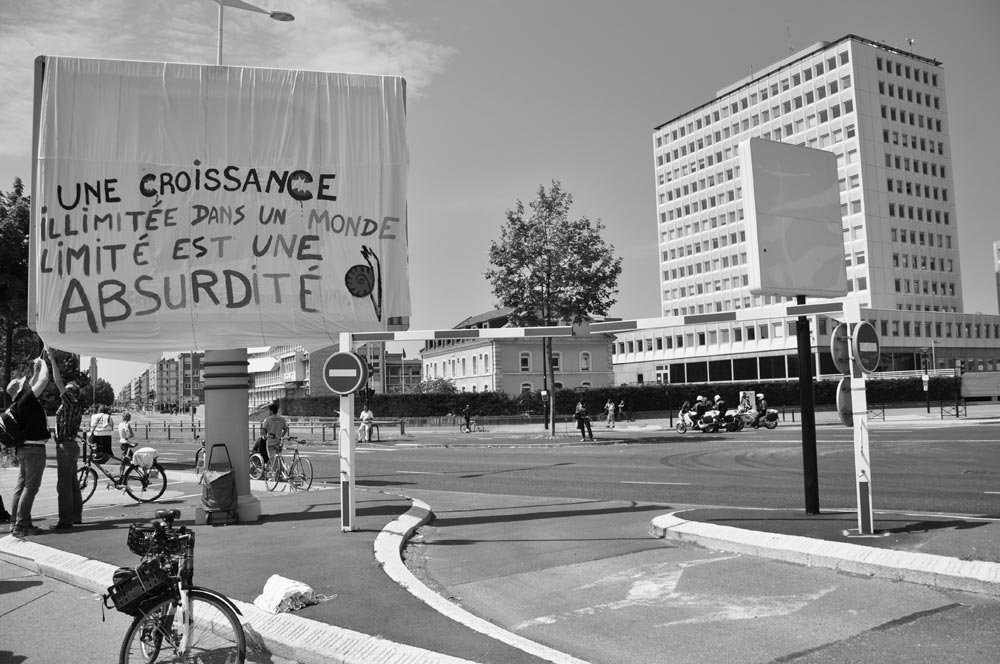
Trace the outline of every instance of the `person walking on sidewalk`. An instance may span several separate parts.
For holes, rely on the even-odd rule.
[[[90,437],[99,463],[105,463],[114,456],[112,449],[112,439],[114,431],[114,423],[110,413],[110,409],[107,405],[102,404],[97,412],[91,416],[90,425]]]
[[[64,384],[53,348],[46,348],[51,365],[52,378],[60,392],[61,403],[56,413],[56,437],[58,520],[50,529],[55,530],[69,529],[75,524],[82,524],[82,508],[83,504],[77,471],[77,464],[80,454],[80,449],[77,435],[79,431],[83,414],[83,407],[80,401],[80,390],[77,384],[71,381]]]
[[[30,537],[44,532],[32,523],[31,510],[40,485],[46,462],[46,444],[50,437],[47,418],[39,398],[49,381],[49,370],[45,361],[40,356],[34,360],[32,376],[12,380],[7,387],[7,393],[13,400],[11,411],[24,430],[26,440],[18,451],[19,469],[11,506],[13,521],[11,533],[16,538]]]
[[[131,420],[131,412],[125,412],[122,416],[122,422],[118,424],[119,444],[119,448],[121,453],[120,474],[123,476],[128,464],[127,458],[129,450],[137,445],[129,442],[135,435]]]
[[[581,400],[577,403],[575,411],[575,417],[577,421],[577,427],[580,431],[581,435],[581,441],[585,441],[589,435],[589,440],[593,441],[594,440],[590,417],[589,417]]]

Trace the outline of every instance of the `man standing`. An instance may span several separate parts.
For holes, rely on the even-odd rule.
[[[46,444],[50,437],[46,415],[39,399],[49,380],[49,371],[45,361],[39,357],[34,360],[32,376],[12,380],[7,387],[7,393],[13,400],[11,411],[25,432],[26,441],[18,451],[19,469],[11,507],[14,522],[10,531],[17,539],[45,533],[32,524],[31,511],[35,497],[39,489],[46,462]]]
[[[52,377],[60,393],[61,403],[56,413],[56,434],[58,521],[49,529],[56,530],[69,529],[75,524],[82,524],[82,499],[77,472],[77,463],[80,453],[79,443],[77,437],[80,428],[83,412],[83,407],[80,401],[80,389],[73,381],[64,384],[53,348],[46,348],[52,368]]]
[[[266,442],[266,448],[269,458],[274,459],[275,455],[280,451],[281,441],[288,433],[288,427],[287,420],[282,416],[278,414],[279,407],[279,403],[276,399],[268,405],[270,413],[263,421],[261,425],[261,433]]]
[[[359,441],[371,442],[374,415],[366,402],[360,414]]]

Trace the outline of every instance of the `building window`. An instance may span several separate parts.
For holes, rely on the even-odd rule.
[[[520,372],[531,372],[531,361],[532,357],[530,351],[524,351],[520,353]]]

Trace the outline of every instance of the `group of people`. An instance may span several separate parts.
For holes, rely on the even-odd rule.
[[[591,419],[587,412],[582,400],[577,402],[574,415],[577,423],[577,427],[581,433],[581,441],[588,440],[594,440]],[[610,397],[605,404],[603,410],[605,414],[606,422],[606,428],[615,428],[616,417],[630,418],[630,413],[627,409],[625,400],[623,398],[617,405]]]
[[[49,363],[41,355],[33,360],[31,374],[11,380],[5,389],[12,402],[9,409],[24,433],[25,441],[18,449],[18,473],[9,513],[0,495],[0,522],[12,522],[11,534],[19,538],[35,536],[44,532],[34,524],[31,512],[45,469],[48,443],[53,437],[40,398],[51,378],[59,390],[60,404],[56,412],[54,441],[56,454],[58,521],[49,528],[61,531],[82,523],[82,499],[77,471],[80,449],[78,437],[84,412],[80,389],[76,382],[63,380],[53,349],[46,347]],[[96,452],[110,457],[114,425],[109,409],[105,404],[91,418],[89,433]],[[134,436],[130,414],[125,413],[118,428],[123,460],[128,449],[134,445],[128,441]]]
[[[627,407],[626,401],[623,397],[617,405],[610,397],[605,404],[603,410],[605,414],[607,428],[615,428],[616,419],[619,417],[623,419],[631,419],[631,414]]]
[[[689,426],[697,425],[702,419],[705,413],[711,410],[717,411],[720,417],[726,415],[726,405],[720,394],[715,396],[711,402],[702,395],[698,395],[693,406],[689,401],[685,401],[681,408],[681,414],[686,420]],[[765,414],[767,409],[767,403],[762,392],[755,393],[755,398],[752,408],[755,412],[755,418],[751,426],[757,427],[761,419]],[[750,404],[742,400],[739,407],[743,412],[751,409]]]

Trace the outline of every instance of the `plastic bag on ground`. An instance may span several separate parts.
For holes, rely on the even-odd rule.
[[[260,608],[273,614],[293,611],[318,602],[312,588],[304,583],[273,574],[265,583],[262,594],[254,600],[254,604]]]

